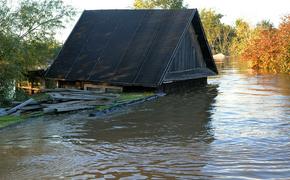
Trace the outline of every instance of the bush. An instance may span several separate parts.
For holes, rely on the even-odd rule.
[[[265,70],[269,72],[279,73],[282,72],[286,73],[290,73],[290,15],[289,15],[285,17],[284,16],[283,20],[278,29],[272,28],[266,29],[257,27],[255,31],[255,35],[249,39],[246,45],[241,54],[241,58],[244,60],[251,60],[251,67],[256,70]]]

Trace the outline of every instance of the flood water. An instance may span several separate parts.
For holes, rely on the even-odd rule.
[[[89,118],[87,112],[60,115],[37,118],[10,128],[0,130],[0,179],[83,179],[96,178],[113,179],[117,178],[130,179],[162,179],[166,178],[195,179],[290,179],[290,75],[257,75],[246,69],[241,69],[239,63],[228,61],[219,65],[220,75],[209,79],[208,87],[198,88],[186,93],[171,95],[115,113],[107,117],[97,118]]]

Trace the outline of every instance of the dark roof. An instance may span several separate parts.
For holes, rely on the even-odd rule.
[[[46,74],[47,78],[76,81],[74,80],[101,82],[124,85],[136,85],[154,87],[161,85],[166,71],[167,71],[179,43],[184,33],[191,23],[196,24],[196,31],[200,35],[204,42],[200,45],[204,55],[206,62],[208,68],[217,73],[217,71],[202,28],[198,14],[196,9],[188,9],[186,10],[96,10],[84,11],[54,62]],[[195,18],[197,22],[193,22]]]

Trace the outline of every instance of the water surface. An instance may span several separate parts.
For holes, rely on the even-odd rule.
[[[185,93],[166,96],[154,101],[150,102],[101,118],[89,118],[87,112],[43,117],[29,121],[11,128],[0,130],[0,179],[63,179],[113,178],[136,179],[161,178],[202,179],[290,179],[290,75],[258,75],[248,70],[242,70],[238,64],[230,61],[219,64],[220,75],[209,79],[209,86],[197,88]]]

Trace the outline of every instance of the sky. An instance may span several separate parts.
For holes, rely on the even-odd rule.
[[[211,8],[224,15],[222,21],[227,24],[233,25],[237,18],[242,18],[247,21],[252,25],[254,25],[258,22],[262,20],[269,20],[275,24],[276,28],[279,24],[280,20],[283,15],[290,14],[290,0],[184,0],[185,3],[188,4],[188,8],[195,8],[199,9],[206,8]],[[128,9],[133,8],[133,4],[134,0],[64,0],[66,4],[69,4],[73,6],[80,12],[84,10],[99,9]],[[59,33],[57,37],[59,40],[64,41],[72,30],[73,26],[76,22],[79,17],[79,14],[72,23],[67,25],[66,29]]]

